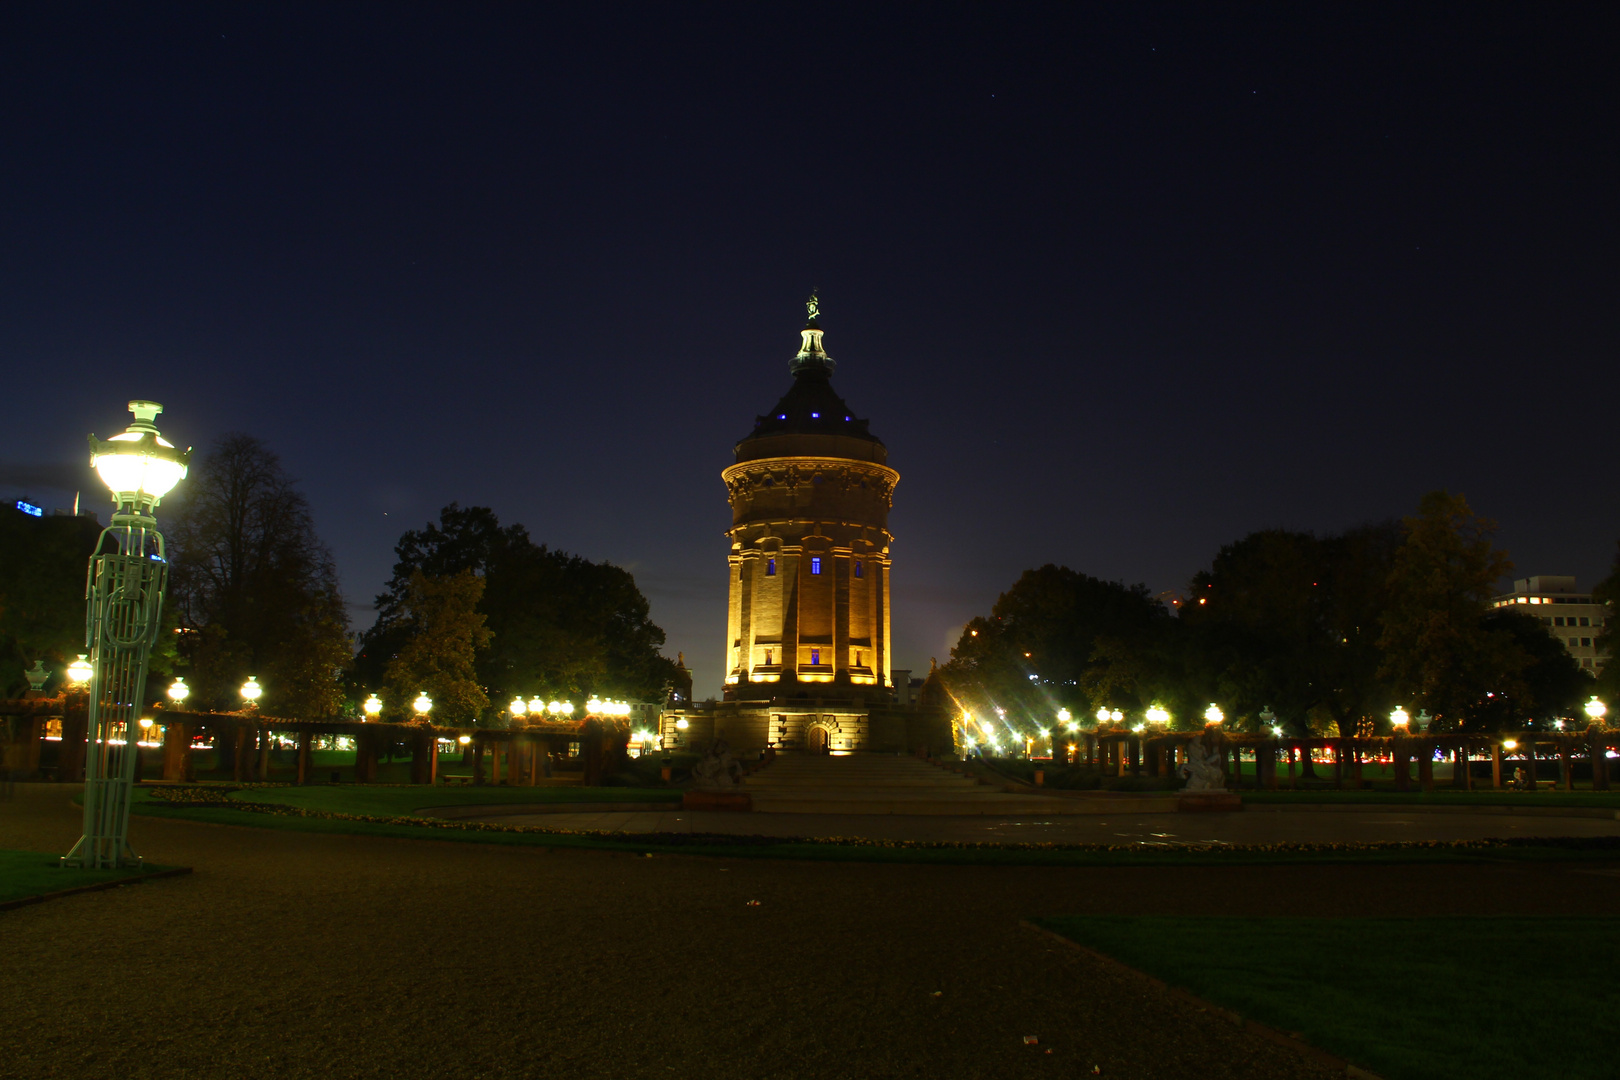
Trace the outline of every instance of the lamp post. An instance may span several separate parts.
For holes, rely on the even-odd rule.
[[[364,716],[364,721],[377,721],[383,709],[383,704],[377,694],[371,693],[361,706]]]
[[[240,689],[239,693],[248,709],[256,709],[258,701],[262,695],[263,689],[254,676],[250,676]]]
[[[176,707],[183,707],[185,700],[189,697],[190,689],[183,679],[177,677],[166,692],[166,696],[173,702]]]
[[[90,435],[91,465],[111,492],[115,506],[108,529],[103,530],[89,565],[86,638],[91,650],[84,681],[88,682],[88,743],[81,838],[61,861],[66,866],[110,869],[142,862],[128,844],[129,811],[138,753],[134,736],[136,714],[144,698],[149,656],[161,628],[161,612],[168,567],[163,536],[157,531],[154,513],[161,500],[186,476],[190,450],[180,451],[161,437],[153,422],[163,406],[150,401],[130,401],[129,409],[135,418],[126,431],[105,441]],[[110,736],[117,726],[126,733],[122,745],[116,745]]]
[[[1606,705],[1594,695],[1583,707],[1585,713],[1594,724],[1602,724],[1607,712]]]
[[[416,717],[421,720],[426,721],[433,707],[433,700],[424,690],[413,700],[412,704]]]

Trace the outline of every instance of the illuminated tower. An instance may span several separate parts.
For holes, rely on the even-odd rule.
[[[794,385],[768,414],[757,418],[752,432],[735,446],[736,463],[722,471],[732,509],[726,687],[727,700],[887,688],[890,657],[890,543],[886,520],[899,474],[886,465],[886,447],[848,407],[829,383],[836,364],[822,349],[816,297],[811,297],[800,350],[790,365]]]

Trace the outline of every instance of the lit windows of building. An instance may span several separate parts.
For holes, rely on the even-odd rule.
[[[1496,608],[1513,606],[1539,619],[1554,638],[1560,642],[1583,669],[1596,674],[1602,671],[1609,658],[1596,647],[1597,636],[1572,636],[1558,631],[1573,628],[1602,628],[1613,615],[1604,604],[1595,603],[1590,593],[1578,592],[1574,576],[1538,575],[1515,581],[1513,592],[1496,597],[1491,604]]]

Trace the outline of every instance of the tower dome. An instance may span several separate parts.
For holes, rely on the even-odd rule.
[[[899,474],[886,465],[887,449],[830,385],[835,363],[822,347],[818,300],[811,296],[800,350],[789,366],[795,382],[771,411],[757,418],[752,432],[735,445],[735,463],[722,472],[732,510],[726,697],[809,694],[813,683],[879,691],[887,686],[890,648],[888,512]]]

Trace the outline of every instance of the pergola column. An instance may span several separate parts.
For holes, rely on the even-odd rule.
[[[312,735],[306,730],[300,730],[297,735],[296,783],[300,785],[308,784],[312,763]]]
[[[165,782],[182,782],[192,779],[192,772],[189,748],[190,742],[190,731],[188,725],[177,721],[167,721],[164,725],[163,764],[162,776]]]

